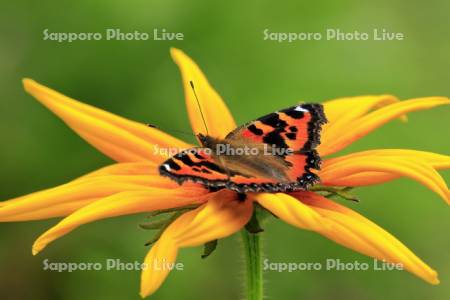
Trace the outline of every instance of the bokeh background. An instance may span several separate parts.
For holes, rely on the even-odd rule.
[[[422,96],[449,95],[450,40],[449,1],[320,1],[230,1],[222,2],[169,0],[135,1],[72,1],[2,1],[0,13],[0,124],[1,148],[0,199],[6,199],[63,183],[111,162],[72,132],[58,119],[23,91],[20,78],[30,77],[75,98],[135,120],[157,124],[164,129],[189,131],[179,73],[169,54],[169,47],[180,47],[197,61],[230,107],[239,124],[301,100],[320,101],[345,96],[391,93],[403,99]],[[288,273],[266,272],[266,294],[269,299],[448,299],[450,295],[450,245],[448,208],[437,195],[410,179],[401,179],[383,185],[356,189],[361,203],[343,203],[362,213],[396,236],[439,272],[442,285],[432,286],[405,272],[361,271],[315,271]],[[42,270],[44,258],[54,262],[103,262],[109,258],[118,258],[125,262],[141,261],[148,249],[142,245],[152,234],[136,227],[145,217],[140,215],[103,220],[83,227],[57,241],[37,257],[31,256],[31,244],[35,238],[59,220],[6,224],[0,224],[0,299],[138,299],[139,272],[102,271],[59,273]],[[185,266],[185,272],[173,272],[152,299],[239,299],[243,283],[239,235],[221,241],[216,252],[206,260],[200,259],[201,248],[182,250],[179,259]],[[409,123],[392,122],[359,141],[344,152],[378,148],[410,148],[450,154],[450,107],[442,107],[410,115]],[[328,258],[373,263],[370,259],[339,246],[314,233],[298,230],[277,220],[271,220],[263,234],[266,257],[273,262],[323,262]],[[376,28],[405,33],[405,41],[302,41],[281,43],[263,40],[263,32],[266,28],[273,32],[323,32],[328,28],[339,28],[344,31],[371,31]],[[52,32],[103,32],[107,28],[118,28],[124,32],[136,30],[151,33],[155,28],[184,33],[184,41],[80,41],[69,43],[42,40],[45,28]],[[449,173],[444,171],[443,176],[450,182]],[[180,138],[193,139],[175,133]]]

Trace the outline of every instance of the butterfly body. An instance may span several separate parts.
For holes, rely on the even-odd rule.
[[[221,167],[232,174],[240,174],[246,177],[255,177],[274,178],[280,182],[290,182],[286,173],[288,166],[284,160],[277,156],[270,155],[274,149],[265,144],[251,143],[245,140],[234,139],[230,138],[220,139],[204,136],[200,134],[198,137],[203,147],[210,149],[213,160],[218,162]]]
[[[200,134],[198,136],[201,146],[180,152],[162,164],[159,169],[161,175],[170,177],[181,185],[185,180],[200,183],[209,188],[227,188],[241,193],[252,192],[270,192],[304,190],[319,180],[318,176],[311,171],[320,169],[320,158],[315,148],[320,142],[320,133],[321,127],[326,121],[323,111],[323,107],[319,104],[301,104],[262,117],[239,127],[222,139]]]

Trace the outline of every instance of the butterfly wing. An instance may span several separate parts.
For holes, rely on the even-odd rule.
[[[320,158],[315,148],[320,142],[320,135],[321,125],[326,122],[322,105],[318,104],[301,104],[262,117],[237,128],[228,135],[223,142],[233,145],[247,145],[256,147],[265,144],[277,151],[271,156],[258,157],[236,156],[237,157],[216,155],[210,148],[192,148],[179,153],[166,161],[159,168],[160,174],[171,178],[180,184],[187,180],[199,183],[211,188],[227,188],[241,193],[266,191],[270,192],[281,191],[292,191],[306,188],[311,184],[317,181],[319,177],[310,170],[320,168]],[[280,181],[284,171],[287,178]],[[290,156],[285,154],[290,152],[285,150],[294,151]]]
[[[217,162],[217,158],[211,153],[211,149],[205,148],[191,148],[175,155],[159,166],[159,171],[162,176],[166,176],[181,184],[186,181],[190,181],[200,183],[209,188],[227,188],[242,193],[252,191],[263,191],[267,190],[272,186],[277,184],[277,180],[273,178],[255,177],[243,174],[223,167]]]
[[[320,157],[315,149],[320,142],[320,138],[321,126],[327,121],[321,104],[300,104],[264,116],[258,119],[245,124],[232,131],[225,139],[231,141],[239,141],[239,143],[246,143],[265,144],[274,149],[274,155],[281,159],[283,159],[288,167],[286,173],[289,179],[290,183],[280,183],[274,186],[268,191],[282,191],[296,189],[305,189],[309,185],[319,180],[318,176],[311,170],[319,170],[321,161]]]
[[[227,172],[220,165],[216,164],[210,153],[210,149],[204,148],[191,148],[177,154],[160,165],[159,170],[160,174],[171,178],[180,184],[187,180],[204,184],[204,185],[212,187],[218,187],[225,186],[228,178]]]

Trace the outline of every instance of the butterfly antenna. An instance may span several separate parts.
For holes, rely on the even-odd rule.
[[[178,130],[169,129],[168,131],[181,134],[191,136],[196,136],[191,133],[190,133]],[[145,125],[151,128],[160,129],[161,131],[161,128],[155,125],[148,123],[146,124]]]
[[[198,107],[202,118],[202,120],[204,124],[207,135],[209,135],[208,128],[206,124],[206,122],[201,108],[200,103],[195,90],[194,86],[193,81],[190,81],[190,84],[194,94],[195,98],[197,102]]]

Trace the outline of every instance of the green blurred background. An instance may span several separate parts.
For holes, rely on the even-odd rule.
[[[0,13],[0,132],[2,143],[0,150],[2,164],[0,198],[6,199],[63,183],[111,162],[72,132],[58,119],[23,91],[20,78],[29,77],[75,98],[134,120],[157,124],[164,128],[189,131],[178,70],[169,55],[169,47],[180,47],[195,59],[224,98],[239,124],[300,100],[319,101],[345,96],[391,93],[403,99],[415,97],[449,94],[450,40],[449,1],[339,1],[323,1],[314,4],[310,1],[229,1],[223,2],[166,0],[114,2],[113,1],[71,1],[3,1]],[[361,203],[343,203],[360,212],[392,233],[440,273],[441,285],[433,287],[406,272],[358,271],[335,272],[317,271],[288,273],[266,272],[266,292],[268,299],[448,299],[450,295],[450,245],[448,208],[437,195],[412,180],[401,179],[383,185],[356,189]],[[42,270],[42,261],[47,258],[53,262],[103,262],[109,258],[119,258],[125,262],[141,261],[148,250],[142,245],[152,234],[136,228],[143,215],[104,220],[83,227],[57,241],[37,257],[31,256],[31,246],[34,239],[58,220],[5,224],[0,225],[0,299],[138,299],[140,273],[135,271],[55,273]],[[186,267],[184,272],[173,272],[152,299],[242,299],[243,274],[239,235],[220,241],[218,249],[209,259],[200,260],[201,248],[182,250],[179,259]],[[408,125],[395,121],[357,142],[344,152],[380,148],[410,148],[450,154],[450,107],[441,107],[434,110],[411,114]],[[339,246],[314,233],[298,230],[277,220],[271,220],[263,234],[266,257],[273,262],[323,262],[328,258],[338,258],[345,262],[357,261],[372,263],[370,259]],[[289,43],[262,40],[265,28],[273,32],[323,32],[328,28],[339,28],[345,31],[371,31],[376,28],[405,33],[405,41],[300,41]],[[103,32],[107,28],[118,28],[125,32],[136,30],[151,33],[155,28],[184,33],[184,41],[81,41],[61,43],[43,40],[43,31],[46,27],[52,32]],[[449,172],[441,172],[449,183]]]

